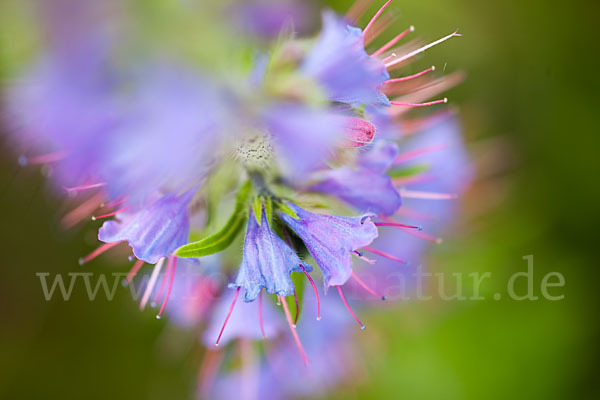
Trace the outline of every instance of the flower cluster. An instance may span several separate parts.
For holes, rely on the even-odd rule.
[[[249,35],[241,56],[227,59],[230,69],[203,67],[163,57],[122,57],[124,44],[114,36],[93,1],[56,0],[48,16],[49,38],[42,55],[22,76],[22,82],[7,93],[6,120],[13,125],[22,165],[41,164],[52,170],[52,181],[77,201],[77,205],[62,221],[69,228],[87,219],[104,220],[98,231],[99,248],[79,260],[82,265],[121,243],[127,243],[135,260],[126,282],[131,283],[144,264],[154,265],[140,303],[142,310],[150,300],[182,325],[201,325],[203,342],[225,346],[235,338],[242,342],[264,338],[275,339],[270,363],[255,360],[240,372],[223,374],[209,385],[215,397],[229,398],[239,373],[261,374],[255,381],[258,393],[284,375],[287,383],[276,390],[282,398],[305,393],[309,388],[300,384],[301,367],[289,363],[287,341],[282,339],[286,320],[302,360],[311,362],[315,389],[339,380],[352,361],[339,358],[350,337],[344,323],[352,318],[364,329],[342,290],[349,282],[374,298],[386,300],[385,274],[403,269],[418,260],[427,242],[434,241],[456,207],[454,200],[469,182],[468,161],[454,114],[442,107],[446,99],[430,100],[461,78],[453,75],[433,80],[434,67],[406,76],[390,77],[427,49],[454,36],[456,32],[425,46],[398,43],[415,29],[408,28],[377,49],[370,44],[392,24],[384,12],[391,0],[384,4],[363,29],[354,25],[370,2],[358,2],[345,17],[326,10],[322,15],[322,30],[314,38],[299,38],[284,32],[265,48],[265,38],[253,42]],[[77,16],[76,34],[53,20],[61,10]],[[425,118],[406,119],[407,114],[428,106],[438,111]],[[297,324],[301,310],[326,321]],[[220,285],[208,277],[217,271],[228,276],[228,285]],[[211,296],[176,296],[183,286]],[[212,350],[206,355],[211,368],[218,368],[218,351]],[[373,278],[368,286],[357,274],[365,267]],[[193,278],[175,270],[198,270]],[[273,18],[268,18],[268,32],[273,31]],[[330,289],[340,297],[323,296]],[[236,305],[241,293],[244,303]]]

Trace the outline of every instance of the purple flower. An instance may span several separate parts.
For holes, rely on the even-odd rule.
[[[187,206],[194,196],[196,190],[190,190],[181,195],[168,194],[153,202],[148,206],[137,209],[133,211],[125,210],[117,215],[118,219],[105,222],[99,231],[98,240],[108,243],[123,241],[127,241],[137,258],[154,265],[160,258],[168,256],[179,247],[187,243],[189,234],[189,220]]]
[[[396,144],[378,141],[366,152],[361,155],[358,160],[359,168],[342,167],[321,172],[316,175],[317,183],[312,185],[308,189],[337,197],[348,204],[363,212],[373,212],[377,214],[390,215],[396,212],[401,205],[401,198],[391,179],[386,173],[397,155],[398,151]]]
[[[134,90],[130,98],[125,99],[131,106],[127,108],[127,118],[112,138],[102,166],[102,173],[112,197],[125,196],[142,200],[157,190],[178,191],[202,181],[214,156],[218,144],[224,137],[224,128],[226,124],[226,101],[220,92],[207,80],[198,75],[173,65],[158,65],[134,72],[137,78],[133,83]]]
[[[248,226],[244,244],[243,259],[235,283],[229,285],[230,288],[243,287],[245,290],[244,301],[249,302],[254,301],[263,288],[270,294],[276,294],[282,296],[288,296],[293,294],[295,289],[290,276],[292,272],[303,272],[303,268],[308,272],[312,272],[312,266],[302,262],[294,251],[278,236],[271,230],[264,209],[261,218],[261,224],[259,225],[251,208],[248,222]]]
[[[323,273],[325,287],[331,286],[342,285],[350,278],[352,271],[352,265],[351,252],[369,244],[378,236],[377,227],[369,219],[374,215],[368,214],[358,217],[343,217],[311,213],[291,203],[287,204],[295,212],[298,218],[293,217],[283,212],[279,214],[283,221],[301,238]]]
[[[325,89],[330,100],[352,104],[375,104],[383,106],[390,106],[390,102],[380,89],[389,77],[387,70],[382,61],[367,54],[364,48],[362,30],[358,28],[350,26],[343,20],[332,12],[324,12],[323,17],[323,30],[316,43],[310,51],[301,66],[302,72],[318,81]]]

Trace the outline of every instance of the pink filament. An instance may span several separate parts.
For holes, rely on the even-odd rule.
[[[367,285],[353,272],[352,271],[352,276],[361,287],[371,294],[375,296],[380,298],[382,300],[386,300],[386,297],[377,293]]]
[[[215,344],[215,346],[218,346],[222,335],[228,321],[231,315],[233,310],[240,291],[241,287],[237,287],[233,300],[228,313],[221,329]]]
[[[396,261],[407,265],[407,261],[401,259],[389,254],[373,248],[368,246],[363,246],[364,249],[373,253],[389,259],[393,261]]]
[[[143,266],[144,262],[143,260],[137,260],[129,272],[126,277],[126,280],[127,284],[131,283],[131,282],[135,276],[141,268]]]
[[[378,18],[383,12],[391,2],[393,0],[388,0],[376,13],[373,17],[369,22],[363,31],[363,38],[364,38],[369,30],[373,25]]]
[[[308,359],[306,354],[304,350],[293,323],[292,322],[291,315],[287,303],[286,299],[282,299],[281,296],[278,296],[279,301],[282,303],[291,332],[295,342],[300,352],[302,357],[305,364],[308,364]]]
[[[426,233],[409,229],[405,229],[401,228],[402,231],[419,238],[425,240],[436,243],[438,243],[438,244],[442,242],[442,239],[440,238],[435,237]]]
[[[421,227],[419,226],[408,225],[400,223],[392,222],[375,222],[374,224],[377,226],[385,226],[396,227],[412,229],[416,229],[421,230]]]
[[[447,98],[443,99],[421,103],[407,103],[396,101],[390,101],[390,104],[398,106],[413,107],[423,107],[430,106],[443,103],[447,103]]]
[[[421,199],[430,200],[448,200],[457,198],[457,194],[447,193],[440,193],[420,191],[405,190],[401,190],[400,193],[401,196],[407,198]]]
[[[98,183],[83,185],[72,187],[64,187],[64,189],[68,192],[76,192],[78,191],[91,189],[101,187],[106,185],[107,184],[103,182],[99,182],[101,183]]]
[[[79,264],[82,265],[90,261],[108,250],[120,243],[121,242],[112,242],[110,243],[106,243],[100,246],[85,257],[79,259]]]
[[[162,297],[163,294],[166,287],[166,284],[169,278],[173,262],[173,257],[169,256],[166,269],[161,281],[161,284],[158,291],[157,292],[153,302],[153,306],[155,306]]]
[[[99,193],[86,200],[74,209],[68,213],[62,218],[61,223],[66,229],[70,228],[74,226],[94,211],[102,201],[103,196]]]
[[[457,29],[456,31],[440,39],[422,47],[411,52],[401,57],[395,59],[386,63],[385,66],[388,68],[395,65],[400,63],[412,57],[425,51],[430,48],[447,40],[455,36],[463,36],[459,34]]]
[[[66,156],[66,152],[55,152],[36,156],[30,158],[26,157],[24,158],[25,162],[24,163],[29,165],[33,165],[46,164],[56,162],[62,160]]]
[[[394,164],[396,164],[407,161],[422,155],[447,148],[449,146],[446,144],[439,144],[441,145],[436,145],[423,147],[415,150],[404,153],[400,155],[395,159]]]
[[[307,277],[309,281],[313,288],[316,297],[317,305],[317,320],[321,320],[320,307],[320,301],[318,291],[316,286],[312,278],[305,269],[303,265],[300,264],[300,266]]]
[[[354,313],[347,302],[345,297],[342,291],[341,286],[336,286],[336,287],[341,298],[348,311],[357,322],[363,331],[366,327],[358,318]]]
[[[109,213],[97,216],[92,216],[92,220],[94,221],[100,219],[111,217],[116,215],[128,209],[129,207],[130,206],[126,206],[124,207]]]
[[[159,320],[163,312],[170,297],[172,289],[175,273],[177,261],[177,258],[172,256],[173,258],[171,271],[170,269],[170,277],[169,284],[166,295],[164,299],[161,307],[157,316]]]
[[[404,77],[390,79],[385,82],[388,84],[400,82],[403,82],[418,78],[430,72],[435,70],[435,66],[433,66],[429,68],[416,74]]]
[[[262,302],[262,292],[263,291],[259,292],[258,307],[258,316],[260,329],[262,334],[265,339],[267,338],[264,327],[263,321]]]
[[[406,30],[399,34],[376,51],[372,54],[371,55],[372,57],[376,57],[380,55],[384,52],[386,51],[394,45],[409,33],[414,31],[414,27],[411,26],[410,28]]]

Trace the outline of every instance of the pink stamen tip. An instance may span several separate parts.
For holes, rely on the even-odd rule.
[[[160,319],[163,312],[170,297],[174,280],[175,273],[177,261],[176,257],[171,256],[173,260],[172,263],[172,267],[170,271],[170,277],[169,284],[166,295],[164,299],[161,307],[159,312],[157,316],[158,319]]]
[[[233,300],[225,320],[215,343],[215,346],[218,346],[222,335],[225,328],[232,313],[239,294],[240,292],[241,287],[237,287]]]
[[[377,293],[367,285],[353,272],[352,271],[352,276],[361,287],[371,294],[375,296],[380,298],[380,299],[385,301],[386,297]]]
[[[402,189],[404,190],[400,190],[400,194],[402,197],[409,198],[431,200],[448,200],[455,199],[458,197],[456,194],[448,193],[442,193],[419,191],[408,190]]]
[[[336,286],[341,299],[349,312],[359,325],[361,329],[362,330],[366,329],[366,327],[358,318],[354,313],[350,307],[342,291],[341,286]]]
[[[265,339],[267,338],[264,327],[263,320],[262,301],[262,292],[263,291],[259,292],[258,307],[258,316],[260,329],[263,337]]]
[[[372,54],[371,55],[372,57],[376,57],[380,55],[389,49],[408,34],[414,31],[414,26],[411,26],[410,28],[406,30],[399,34],[376,51]]]
[[[123,212],[129,208],[129,206],[125,206],[125,207],[119,209],[115,211],[105,214],[97,216],[93,216],[91,217],[92,221],[95,221],[99,219],[108,218],[116,215],[122,212]]]
[[[92,189],[95,188],[102,187],[106,185],[107,184],[103,182],[99,182],[101,183],[98,183],[83,185],[71,187],[64,187],[64,189],[68,192],[74,192]]]
[[[363,249],[383,257],[390,259],[390,260],[399,262],[403,264],[407,264],[407,261],[403,260],[399,258],[389,254],[373,248],[368,246],[363,246]]]
[[[308,363],[308,359],[298,335],[297,331],[294,327],[294,325],[292,322],[291,315],[286,300],[278,296],[279,301],[282,303],[287,320],[290,327],[291,332],[295,342],[300,352],[302,357],[306,366]]]
[[[435,66],[433,66],[429,68],[420,72],[409,76],[398,78],[396,78],[390,79],[386,81],[387,84],[401,82],[409,81],[410,80],[415,79],[435,70]]]
[[[321,320],[320,307],[320,301],[318,291],[316,286],[312,278],[308,273],[304,267],[304,266],[300,264],[300,266],[308,279],[310,283],[313,288],[316,298],[317,304],[317,320]]]
[[[110,243],[106,243],[100,246],[85,257],[79,259],[79,264],[82,265],[92,260],[103,253],[120,243],[121,242],[112,242]]]
[[[126,277],[126,284],[130,284],[133,279],[138,272],[141,268],[143,266],[144,262],[143,260],[137,260],[129,272]]]
[[[413,107],[423,107],[430,106],[443,103],[447,103],[449,99],[446,98],[438,100],[422,103],[407,103],[396,101],[390,101],[390,104],[398,106]]]
[[[428,146],[404,153],[400,155],[395,159],[394,164],[396,164],[414,159],[415,158],[422,155],[441,150],[445,149],[449,146],[446,144],[442,144],[440,145]]]
[[[400,223],[392,222],[375,222],[374,224],[377,226],[381,226],[396,227],[412,229],[422,230],[422,227],[420,226],[409,225]]]
[[[294,297],[296,309],[296,311],[293,326],[296,327],[298,320],[300,311],[299,308],[299,303],[297,295],[295,289],[294,291]]]
[[[364,38],[369,30],[373,25],[375,22],[387,7],[392,1],[393,0],[388,0],[376,13],[373,17],[369,22],[363,31],[363,38]]]

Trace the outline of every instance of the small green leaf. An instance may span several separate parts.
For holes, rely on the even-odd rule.
[[[279,202],[277,205],[280,211],[294,218],[294,219],[298,219],[299,218],[295,212],[286,204],[282,202]]]
[[[261,198],[260,196],[256,196],[253,200],[253,204],[252,205],[254,213],[255,218],[259,226],[261,225],[262,209],[262,203]]]
[[[204,238],[196,242],[187,244],[176,250],[175,254],[179,257],[189,258],[190,257],[200,257],[205,256],[219,252],[227,248],[233,241],[245,223],[247,218],[247,213],[245,212],[251,191],[251,185],[249,181],[240,187],[236,199],[234,211],[225,225],[221,230],[214,234]]]
[[[396,170],[388,171],[387,175],[393,178],[400,178],[409,177],[415,175],[416,175],[429,169],[429,165],[416,165],[418,166],[414,166],[407,168]]]

